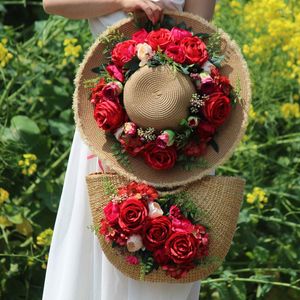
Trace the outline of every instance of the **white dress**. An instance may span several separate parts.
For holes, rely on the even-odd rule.
[[[136,281],[127,277],[120,272],[110,263],[102,252],[95,234],[88,227],[93,223],[89,206],[85,177],[89,173],[101,171],[106,166],[99,164],[98,160],[90,151],[76,129],[73,141],[57,216],[50,250],[42,300],[158,300],[195,300],[199,299],[200,282],[185,284],[152,283]],[[111,15],[95,19],[89,21],[92,33],[95,37],[108,26],[125,16],[121,11]],[[169,0],[176,4],[178,9],[182,9],[185,0]]]

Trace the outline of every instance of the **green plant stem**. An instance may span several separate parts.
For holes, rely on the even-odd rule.
[[[245,268],[241,269],[230,270],[230,272],[235,273],[249,273],[260,272],[264,273],[272,272],[289,273],[293,272],[300,273],[300,269],[279,268],[278,268]],[[222,271],[218,272],[215,274],[222,274]]]
[[[300,228],[300,224],[298,224],[273,217],[267,217],[255,214],[250,214],[250,218],[251,217],[257,218],[268,222],[275,222],[284,225],[289,226],[295,228]]]
[[[6,85],[5,90],[4,90],[2,95],[0,99],[0,109],[1,111],[3,101],[4,101],[9,93],[10,90],[13,86],[16,80],[17,76],[13,76],[15,77],[12,77],[8,84]]]
[[[24,192],[24,195],[29,195],[33,192],[35,188],[41,181],[41,179],[42,179],[49,175],[49,173],[53,170],[69,155],[70,151],[71,148],[69,147],[55,162],[36,179]]]
[[[260,279],[250,278],[242,278],[238,277],[236,278],[221,278],[202,280],[201,283],[202,285],[209,284],[217,282],[231,282],[235,281],[240,282],[246,282],[260,284],[271,284],[271,285],[284,287],[300,291],[300,287],[287,283],[274,281],[269,281]]]
[[[0,4],[5,5],[23,5],[25,8],[27,5],[31,5],[42,6],[42,2],[29,1],[23,0],[25,1],[4,1]]]

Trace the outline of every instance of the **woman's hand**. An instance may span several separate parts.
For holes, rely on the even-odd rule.
[[[127,12],[144,11],[147,16],[149,19],[154,24],[160,20],[163,10],[167,8],[170,9],[176,9],[176,7],[170,3],[166,4],[163,1],[159,0],[119,0],[121,6],[123,11]]]

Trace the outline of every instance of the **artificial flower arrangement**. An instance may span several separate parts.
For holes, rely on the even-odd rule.
[[[128,264],[141,266],[141,279],[146,275],[159,268],[166,271],[166,274],[176,279],[182,278],[191,270],[197,266],[204,263],[208,255],[209,245],[209,235],[205,226],[199,224],[199,216],[201,219],[201,213],[198,208],[186,193],[168,194],[161,196],[154,187],[142,183],[130,182],[129,184],[119,187],[116,194],[111,195],[111,201],[103,208],[104,216],[100,223],[99,234],[104,236],[106,241],[119,250]]]
[[[157,170],[172,169],[176,163],[191,166],[188,162],[196,166],[196,161],[204,156],[210,144],[217,153],[219,149],[214,139],[218,129],[228,118],[232,109],[238,98],[238,91],[234,90],[228,78],[220,73],[221,62],[224,57],[220,55],[221,44],[218,33],[210,35],[203,33],[195,33],[183,23],[175,25],[173,19],[163,21],[152,30],[145,26],[134,33],[130,38],[125,38],[120,32],[115,32],[105,39],[107,47],[108,63],[92,70],[100,75],[96,80],[89,81],[92,85],[90,100],[94,107],[94,117],[99,127],[109,133],[114,134],[123,151],[117,150],[116,155],[124,152],[134,157],[141,156],[147,165]],[[168,65],[176,72],[180,72],[190,77],[196,89],[196,93],[190,98],[189,116],[181,121],[179,130],[175,131],[168,128],[158,131],[153,128],[142,128],[130,120],[124,108],[123,101],[123,88],[130,76],[145,65],[154,68],[161,65]]]

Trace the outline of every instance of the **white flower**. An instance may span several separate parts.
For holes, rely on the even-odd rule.
[[[139,250],[143,247],[142,238],[140,235],[136,234],[132,235],[131,235],[127,241],[127,248],[129,252],[135,252]]]
[[[149,213],[148,216],[153,219],[163,215],[163,211],[158,203],[156,202],[150,201],[152,202],[148,202]]]
[[[115,138],[119,141],[122,134],[124,130],[124,129],[123,125],[122,127],[118,128],[115,132],[114,134]]]
[[[149,44],[145,43],[139,43],[136,47],[137,51],[137,55],[140,60],[139,66],[141,67],[147,64],[147,61],[153,57],[154,53],[154,52]]]
[[[201,67],[204,71],[205,72],[209,74],[211,74],[211,68],[215,66],[211,63],[212,62],[206,61]]]

